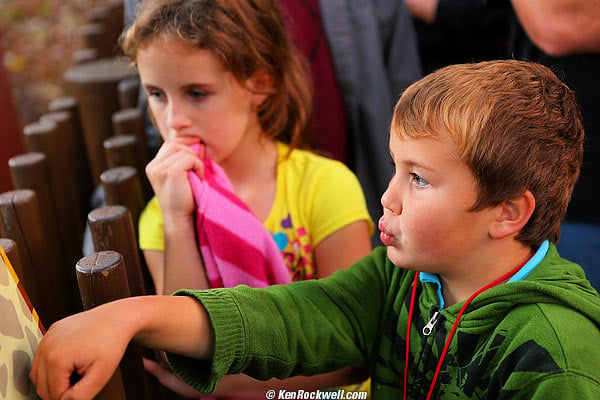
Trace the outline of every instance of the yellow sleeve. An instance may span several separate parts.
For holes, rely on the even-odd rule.
[[[149,250],[164,251],[164,236],[162,215],[158,201],[156,197],[153,197],[148,203],[140,215],[138,223],[139,235],[139,247],[143,250]]]

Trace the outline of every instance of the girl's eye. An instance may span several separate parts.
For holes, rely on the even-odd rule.
[[[411,181],[418,187],[425,187],[429,185],[429,182],[425,179],[423,178],[419,175],[415,173],[411,173]]]
[[[199,90],[189,90],[188,94],[191,98],[199,100],[205,98],[206,96],[206,92]]]
[[[148,97],[150,97],[154,98],[158,100],[162,100],[164,98],[164,94],[161,91],[157,90],[150,90],[148,93]]]

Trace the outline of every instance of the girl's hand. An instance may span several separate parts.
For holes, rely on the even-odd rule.
[[[163,386],[184,397],[189,398],[200,398],[205,396],[202,393],[197,391],[186,383],[167,366],[162,363],[145,358],[143,360],[145,370],[155,376]]]
[[[203,164],[196,153],[190,146],[189,140],[186,142],[176,139],[162,145],[154,159],[150,161],[146,167],[146,174],[158,199],[164,218],[177,221],[188,218],[194,213],[195,205],[188,179],[188,171],[193,170],[201,177],[203,177]]]

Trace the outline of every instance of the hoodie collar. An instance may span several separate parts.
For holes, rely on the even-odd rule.
[[[507,283],[517,282],[527,277],[539,263],[543,260],[547,253],[549,246],[548,240],[545,240],[540,246],[533,256],[530,259],[518,272],[509,279]],[[425,272],[419,272],[419,279],[421,283],[431,283],[436,285],[439,305],[439,309],[443,309],[445,305],[442,292],[441,282],[438,275]]]

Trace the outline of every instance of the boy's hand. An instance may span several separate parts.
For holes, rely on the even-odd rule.
[[[129,342],[133,340],[145,347],[163,350],[205,360],[211,359],[214,348],[214,335],[207,312],[195,298],[184,296],[137,296],[118,300],[101,305],[87,311],[68,317],[53,324],[43,338],[34,357],[30,378],[37,388],[38,394],[45,400],[91,399],[102,390],[117,368]],[[78,376],[79,380],[71,378]]]
[[[117,314],[118,310],[101,306],[88,311],[71,316],[55,323],[50,328],[41,341],[34,357],[30,377],[32,381],[36,386],[39,396],[45,399],[92,399],[106,384],[116,369],[131,337],[121,322],[122,317]]]

